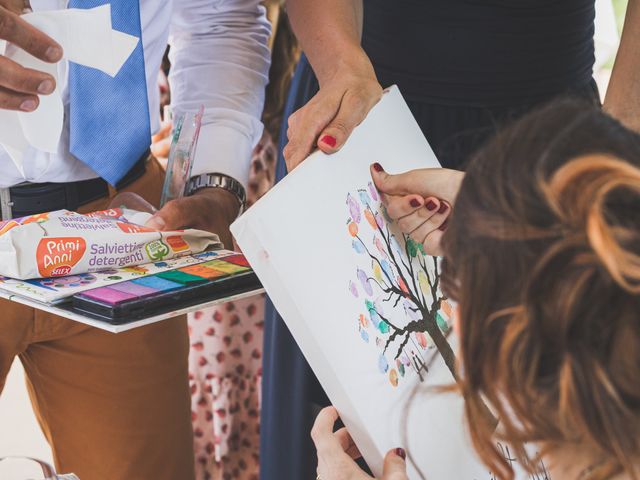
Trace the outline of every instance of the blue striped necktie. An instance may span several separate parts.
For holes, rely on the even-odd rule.
[[[140,41],[115,78],[95,69],[71,63],[69,70],[70,106],[70,150],[73,155],[90,167],[105,180],[114,185],[123,178],[149,147],[151,140],[149,111],[141,30],[139,1],[135,0],[70,0],[69,7],[88,9],[111,3],[112,28],[137,37]]]

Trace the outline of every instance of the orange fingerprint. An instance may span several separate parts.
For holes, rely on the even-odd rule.
[[[364,213],[366,218],[368,222],[374,230],[377,230],[378,226],[375,218],[371,211],[367,209]]]
[[[348,227],[349,231],[352,237],[356,237],[358,234],[358,227],[356,223],[355,222],[351,222]]]

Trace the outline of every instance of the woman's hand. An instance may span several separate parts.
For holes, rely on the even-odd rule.
[[[370,476],[363,472],[353,460],[361,456],[345,427],[334,433],[333,430],[335,423],[338,419],[338,413],[334,407],[327,407],[322,410],[316,419],[311,435],[316,447],[318,455],[318,467],[317,471],[319,480],[373,480]],[[403,449],[398,448],[391,451],[385,456],[382,480],[407,480],[405,459],[406,455]]]
[[[382,95],[382,88],[378,82],[370,62],[364,53],[356,58],[330,78],[321,83],[320,90],[306,105],[289,117],[287,134],[289,141],[283,152],[289,172],[303,161],[316,147],[328,154],[336,152],[341,148],[356,126],[360,124],[374,105],[379,101]]]
[[[424,169],[414,170],[398,175],[391,175],[386,173],[381,165],[376,163],[371,168],[372,177],[376,186],[382,195],[389,217],[397,223],[401,230],[415,241],[422,244],[427,254],[437,256],[442,254],[440,241],[447,227],[447,220],[451,212],[463,178],[465,173],[447,169]]]

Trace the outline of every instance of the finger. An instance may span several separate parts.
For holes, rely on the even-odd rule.
[[[348,454],[352,459],[356,460],[362,456],[360,452],[348,431],[345,426],[333,434],[339,442],[344,452]]]
[[[311,436],[318,452],[326,452],[338,449],[342,452],[343,450],[340,443],[333,433],[334,426],[339,417],[337,410],[331,406],[322,409],[316,418],[311,432]]]
[[[62,58],[63,52],[62,47],[56,42],[44,33],[28,23],[15,14],[3,8],[0,8],[0,38],[8,41],[16,45],[37,58],[47,62],[54,63],[58,61]]]
[[[0,76],[0,86],[16,92],[31,94],[35,95],[40,94],[47,95],[52,93],[55,88],[55,80],[51,75],[35,70],[25,68],[17,63],[5,57],[0,56],[0,72],[3,72]]]
[[[422,243],[428,234],[437,229],[443,224],[446,219],[446,214],[441,214],[437,212],[449,207],[441,203],[437,210],[429,210],[426,208],[422,208],[411,214],[398,220],[397,223],[401,230],[419,243]]]
[[[434,197],[430,197],[423,199],[420,195],[413,195],[399,196],[386,195],[386,206],[388,215],[392,220],[397,221],[413,213],[425,210],[427,211],[422,214],[430,214],[425,219],[429,217],[439,209],[440,205],[440,200]]]
[[[440,239],[447,227],[448,218],[451,212],[451,208],[446,202],[442,202],[436,214],[435,214],[410,233],[410,237],[415,241],[422,244],[426,252],[430,255],[441,255]]]
[[[401,448],[397,448],[388,452],[384,459],[382,480],[408,480],[406,469],[406,452]]]
[[[197,208],[189,208],[190,198],[183,198],[168,202],[162,209],[157,212],[146,222],[145,226],[158,230],[168,231],[184,229],[194,225],[197,220],[196,215]]]
[[[374,105],[379,101],[380,97],[370,97],[363,91],[360,93],[355,93],[351,91],[347,91],[342,100],[338,111],[336,115],[325,129],[320,133],[317,145],[322,151],[329,154],[338,151],[344,144],[352,132],[354,128],[360,124]]]
[[[3,87],[0,87],[0,109],[21,111],[28,112],[34,111],[39,106],[39,100],[37,96],[24,94],[7,89]]]
[[[452,187],[452,171],[447,169],[439,168],[430,168],[411,170],[398,175],[388,174],[378,162],[371,165],[371,171],[372,177],[377,188],[383,193],[393,195],[398,195],[417,194],[423,197],[434,196],[451,200],[448,196]]]
[[[307,105],[294,114],[293,119],[289,120],[288,139],[289,141],[284,150],[284,156],[289,171],[291,171],[301,163],[311,152],[321,131],[335,116],[339,108],[341,97],[336,95],[329,96],[325,95],[317,94]]]

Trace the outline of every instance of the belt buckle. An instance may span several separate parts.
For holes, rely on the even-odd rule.
[[[2,221],[7,221],[13,218],[12,210],[13,202],[11,201],[10,188],[0,188],[0,210]]]

